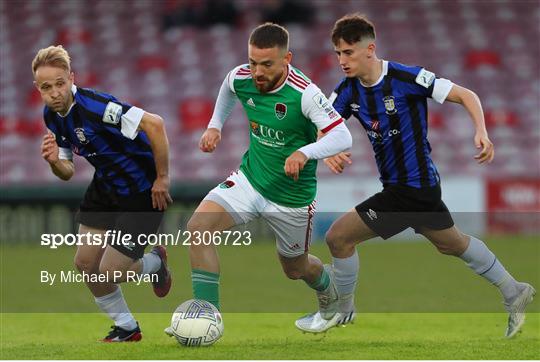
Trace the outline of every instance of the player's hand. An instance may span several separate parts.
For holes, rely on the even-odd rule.
[[[352,160],[350,159],[351,153],[352,152],[342,152],[338,154],[324,159],[324,162],[327,166],[333,173],[338,174],[342,173],[347,164],[348,165],[352,164]]]
[[[199,142],[199,147],[201,151],[210,153],[214,151],[221,139],[221,131],[215,128],[208,128],[203,134]]]
[[[51,164],[53,164],[59,161],[59,149],[55,139],[55,135],[49,131],[45,136],[44,134],[43,140],[41,146],[41,154],[44,159]]]
[[[168,176],[160,176],[162,177],[157,177],[155,181],[151,190],[152,205],[154,209],[159,209],[157,210],[163,211],[167,209],[168,204],[171,204],[173,201],[169,193],[169,186],[170,182]]]
[[[479,153],[473,157],[479,162],[477,163],[481,164],[485,162],[491,163],[494,157],[495,152],[493,143],[490,141],[486,132],[477,132],[474,138],[474,142],[477,149],[481,149],[480,153]]]
[[[300,171],[303,169],[308,160],[306,155],[300,151],[295,151],[286,159],[284,169],[287,176],[292,177],[296,181],[298,180]]]

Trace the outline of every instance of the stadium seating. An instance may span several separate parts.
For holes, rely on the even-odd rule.
[[[198,151],[197,144],[224,76],[236,65],[247,61],[246,45],[249,30],[258,23],[257,1],[237,0],[235,4],[240,13],[237,28],[217,24],[206,28],[180,27],[162,28],[163,16],[176,2],[134,1],[128,7],[119,1],[98,0],[91,2],[54,0],[50,1],[0,1],[0,105],[0,180],[2,184],[41,183],[55,180],[38,154],[43,131],[40,98],[33,88],[30,64],[37,49],[56,43],[63,43],[72,55],[76,84],[100,89],[165,118],[171,144],[173,181],[214,180],[222,178],[237,167],[249,141],[248,125],[238,104],[224,129],[222,145],[212,156]],[[360,11],[368,15],[378,27],[378,53],[380,57],[411,64],[420,64],[440,75],[474,90],[482,99],[491,136],[497,147],[497,156],[493,167],[482,169],[476,167],[472,156],[476,151],[472,144],[473,129],[466,113],[461,107],[430,104],[433,119],[429,137],[433,147],[433,157],[442,174],[475,174],[540,177],[539,167],[529,167],[540,155],[540,101],[539,32],[540,12],[531,11],[531,4],[524,1],[414,1],[320,0],[311,3],[315,8],[314,23],[308,27],[290,23],[293,64],[301,69],[328,94],[342,76],[334,57],[329,35],[333,21],[347,12]],[[345,174],[351,177],[374,177],[377,172],[364,131],[354,119],[349,121],[354,140],[354,156],[357,160]],[[78,160],[76,180],[87,181],[93,171],[84,160]],[[331,172],[320,166],[320,175],[325,178]]]

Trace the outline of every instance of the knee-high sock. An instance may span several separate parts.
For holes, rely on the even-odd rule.
[[[211,303],[220,311],[219,290],[219,280],[220,276],[219,274],[197,269],[193,269],[191,274],[192,282],[193,294],[195,299],[200,299],[205,300]]]
[[[95,297],[95,301],[101,310],[105,313],[114,321],[115,325],[127,330],[132,330],[136,328],[137,324],[126,303],[120,286],[117,286],[117,289],[113,293],[100,297]]]
[[[511,300],[517,295],[519,291],[517,282],[507,271],[497,258],[481,240],[471,236],[468,247],[460,257],[473,270],[479,275],[483,277],[499,288],[505,300]]]
[[[311,288],[317,291],[323,291],[327,289],[330,283],[330,277],[327,271],[326,271],[323,266],[320,276],[312,283],[305,282]]]
[[[357,251],[355,250],[352,256],[345,258],[339,258],[333,257],[333,267],[336,287],[339,295],[342,296],[354,295],[355,290],[358,277],[359,267],[359,259]],[[354,297],[345,299],[348,304],[340,307],[347,311],[354,309]]]

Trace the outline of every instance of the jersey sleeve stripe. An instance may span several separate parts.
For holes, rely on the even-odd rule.
[[[251,76],[251,72],[247,65],[241,65],[235,68],[231,72],[232,79],[246,79],[250,77]]]
[[[291,83],[302,90],[304,90],[308,87],[297,82],[291,78],[289,78],[289,82]]]
[[[305,86],[306,87],[310,84],[302,78],[298,76],[292,72],[290,72],[290,78]]]
[[[302,75],[299,73],[294,69],[292,69],[291,72],[292,75],[299,79],[300,79],[308,84],[312,82],[306,76]]]
[[[328,126],[321,130],[324,133],[326,133],[344,121],[343,118],[340,118],[340,119],[332,123]]]

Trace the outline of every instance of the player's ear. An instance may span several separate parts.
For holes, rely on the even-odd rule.
[[[375,43],[371,42],[373,43],[368,44],[367,48],[367,52],[368,58],[369,58],[373,57],[375,53],[376,47]]]
[[[72,83],[74,83],[74,72],[70,72],[68,80],[69,79],[71,82]]]
[[[288,51],[287,51],[286,55],[285,53],[284,63],[287,65],[291,63],[292,57],[292,52]]]

